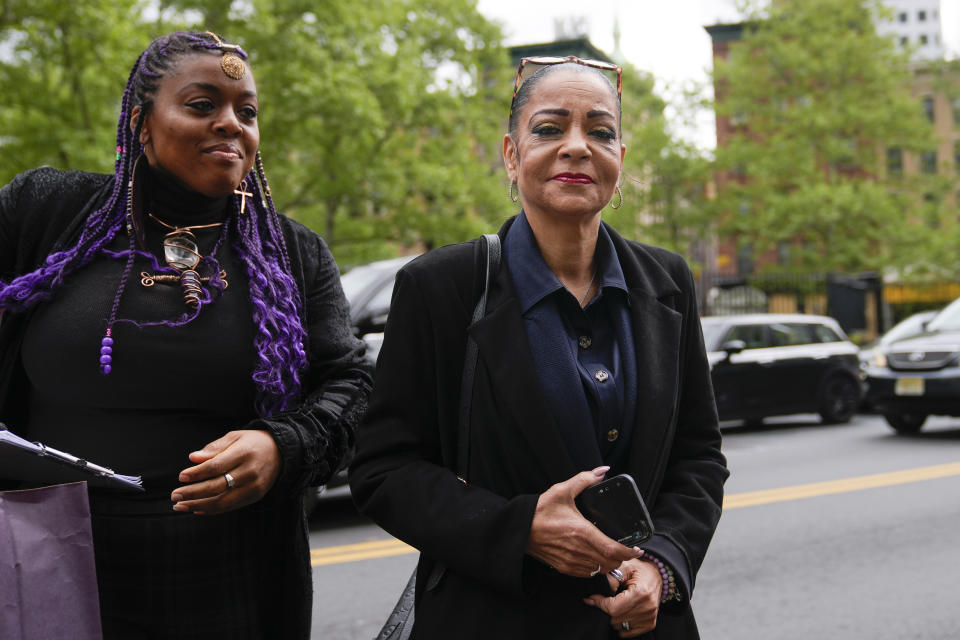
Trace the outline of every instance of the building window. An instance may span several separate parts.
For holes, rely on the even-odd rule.
[[[900,23],[906,23],[908,18],[908,14],[905,12],[900,12],[898,15],[898,19]]]
[[[936,196],[931,193],[924,194],[924,216],[927,227],[931,229],[937,229],[941,227],[940,223],[938,207],[938,200]]]
[[[919,10],[917,16],[919,21],[921,22],[926,21],[927,15],[925,10]]]
[[[924,45],[928,44],[928,36],[925,34],[921,34],[919,37],[919,44]]]
[[[931,96],[925,96],[923,99],[923,108],[926,115],[928,119],[931,123],[934,122],[935,115],[934,108],[934,98]]]
[[[900,39],[900,45],[905,46],[908,44],[909,40],[907,36],[902,36]]]
[[[887,171],[888,175],[902,175],[903,167],[903,157],[902,150],[898,148],[891,148],[887,150]]]
[[[937,151],[924,151],[921,157],[921,165],[923,173],[928,174],[936,174],[937,170]]]
[[[738,248],[737,255],[737,270],[739,275],[751,275],[754,271],[753,246],[750,244],[743,244]]]
[[[777,245],[777,259],[779,265],[789,265],[791,262],[791,244],[788,242],[779,242]]]

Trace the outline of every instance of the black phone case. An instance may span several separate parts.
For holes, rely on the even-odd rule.
[[[654,527],[648,511],[632,477],[624,473],[605,480],[584,490],[575,498],[575,504],[582,515],[590,521],[607,536],[627,546],[635,546],[649,539],[654,534]]]

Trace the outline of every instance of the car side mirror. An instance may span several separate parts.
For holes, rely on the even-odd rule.
[[[746,343],[742,340],[731,340],[722,344],[721,349],[723,351],[727,354],[727,358],[735,354],[742,352],[746,347]]]

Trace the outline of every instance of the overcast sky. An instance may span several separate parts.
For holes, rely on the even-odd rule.
[[[733,0],[478,0],[478,8],[486,16],[499,22],[503,28],[508,45],[547,42],[555,39],[555,20],[585,19],[589,27],[589,36],[592,43],[610,55],[614,50],[613,36],[615,16],[619,17],[622,53],[627,60],[639,68],[652,72],[657,77],[659,91],[693,80],[707,83],[711,62],[711,43],[703,25],[737,21],[739,17]],[[960,49],[960,0],[940,0],[944,43],[955,55]],[[707,116],[700,119],[697,130],[685,134],[702,147],[714,147],[713,119]]]

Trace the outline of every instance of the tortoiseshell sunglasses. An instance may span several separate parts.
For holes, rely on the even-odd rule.
[[[517,94],[522,83],[524,67],[528,64],[533,64],[547,66],[568,63],[572,63],[607,71],[617,71],[617,87],[618,101],[622,96],[622,67],[608,62],[581,58],[574,56],[557,57],[549,56],[534,56],[522,58],[519,65],[511,102],[510,117],[512,118],[514,104]]]

